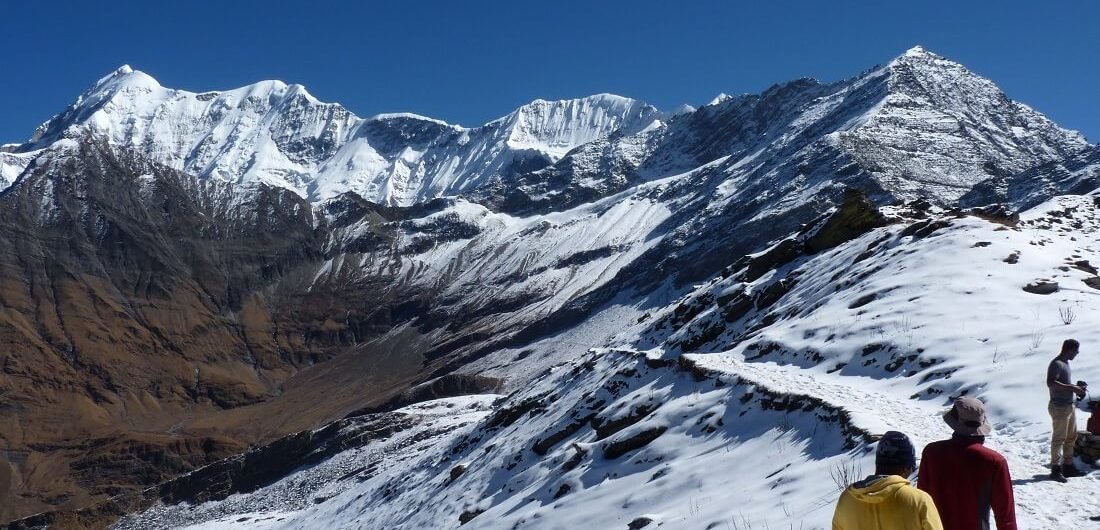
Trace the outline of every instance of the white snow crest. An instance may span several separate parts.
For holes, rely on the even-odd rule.
[[[579,145],[621,129],[631,132],[645,128],[659,113],[654,108],[627,98],[605,94],[574,100],[552,102],[537,100],[505,117],[475,129],[467,129],[410,113],[381,114],[365,121],[338,105],[319,102],[302,86],[278,81],[264,81],[234,90],[198,93],[163,88],[153,77],[125,66],[101,79],[68,109],[39,128],[23,148],[42,148],[62,137],[79,137],[86,129],[105,137],[113,144],[134,147],[156,161],[198,176],[239,183],[260,182],[285,188],[318,202],[349,190],[380,204],[407,205],[479,186],[507,169],[515,157],[531,152],[541,153],[551,163]]]

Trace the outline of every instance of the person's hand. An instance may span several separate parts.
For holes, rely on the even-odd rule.
[[[1072,388],[1073,392],[1077,395],[1077,397],[1082,399],[1084,398],[1086,394],[1086,390],[1083,388],[1079,386],[1073,386]]]

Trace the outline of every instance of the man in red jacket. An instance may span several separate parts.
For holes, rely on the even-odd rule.
[[[952,438],[931,443],[923,451],[918,480],[918,488],[929,493],[937,506],[945,530],[991,530],[989,514],[992,510],[998,530],[1017,530],[1011,478],[1007,462],[1001,454],[984,446],[984,437],[992,431],[986,416],[984,404],[976,398],[962,397],[955,400],[953,407],[944,416],[944,420],[954,431]]]

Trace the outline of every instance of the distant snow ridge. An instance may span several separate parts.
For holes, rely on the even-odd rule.
[[[287,188],[313,200],[323,200],[351,190],[376,203],[406,205],[440,196],[452,195],[513,171],[535,169],[551,164],[576,146],[616,131],[631,132],[643,128],[659,115],[657,109],[634,100],[605,94],[565,101],[535,101],[481,127],[469,129],[412,114],[387,114],[364,120],[339,105],[319,102],[301,86],[268,80],[231,91],[196,93],[165,88],[151,77],[126,65],[100,80],[65,111],[41,126],[19,151],[43,148],[60,138],[79,136],[84,130],[103,135],[113,144],[133,147],[157,161],[195,175],[239,183],[257,182]]]
[[[644,182],[668,177],[715,164],[708,181],[691,180],[675,193],[690,194],[708,188],[705,201],[726,201],[734,205],[707,211],[728,217],[792,219],[785,213],[828,201],[832,188],[848,186],[865,190],[882,203],[921,197],[941,205],[951,205],[978,184],[1066,158],[1089,147],[1080,134],[1060,128],[1035,111],[1008,99],[993,83],[956,64],[917,47],[887,65],[832,84],[806,78],[772,86],[760,94],[719,97],[694,111],[668,116],[635,134],[611,134],[581,145],[552,167],[517,177],[513,185],[480,190],[472,195],[488,195],[515,214],[567,208],[621,191]]]
[[[571,183],[574,197],[599,198],[637,181],[674,175],[729,156],[731,182],[752,171],[751,182],[775,189],[851,177],[837,172],[845,166],[870,173],[877,186],[895,198],[929,197],[941,203],[954,202],[980,182],[1004,178],[1038,165],[1071,156],[1089,146],[1081,135],[1061,128],[1027,106],[1011,101],[991,82],[948,60],[916,46],[885,66],[844,81],[826,84],[807,78],[776,86],[759,95],[720,96],[698,109],[685,105],[665,114],[642,102],[609,94],[559,101],[537,100],[480,127],[466,128],[413,114],[385,114],[362,120],[340,105],[319,102],[302,87],[269,80],[231,91],[196,93],[165,88],[148,75],[124,66],[99,81],[69,108],[43,125],[16,151],[24,153],[88,131],[108,137],[112,144],[132,147],[152,159],[197,176],[240,184],[261,183],[287,188],[315,202],[350,191],[376,203],[405,206],[443,196],[475,196],[490,187],[499,197],[517,189],[533,201],[548,200],[557,192],[553,183]],[[0,161],[5,187],[14,177],[21,161],[8,158]],[[586,147],[559,168],[568,153]]]

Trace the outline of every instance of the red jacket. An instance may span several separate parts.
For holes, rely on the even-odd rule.
[[[933,499],[941,516],[944,530],[991,530],[989,514],[992,510],[998,530],[1017,530],[1010,472],[1006,461],[1001,454],[982,445],[984,438],[962,436],[929,444],[923,451],[918,480],[918,488],[929,493]]]

